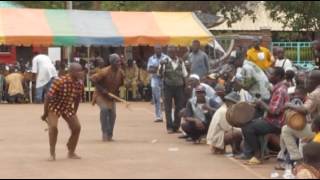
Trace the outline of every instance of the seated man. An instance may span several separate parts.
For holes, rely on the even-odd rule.
[[[151,90],[151,86],[150,81],[151,83],[151,77],[147,71],[146,68],[146,64],[144,64],[142,68],[139,69],[139,79],[138,81],[139,93],[142,99],[146,101],[150,101],[151,99],[151,94],[152,94]]]
[[[233,153],[236,154],[240,153],[240,145],[242,140],[242,136],[241,129],[235,128],[234,128],[227,122],[226,117],[227,109],[229,108],[240,101],[240,96],[235,92],[233,92],[224,97],[224,103],[215,113],[212,119],[207,136],[207,144],[210,145],[211,149],[214,154],[224,154],[225,152],[225,147],[228,145],[236,145],[232,147],[232,149]]]
[[[320,110],[319,101],[320,103],[320,71],[315,70],[309,73],[308,77],[305,77],[300,80],[300,75],[297,76],[297,90],[302,89],[298,87],[302,85],[304,89],[308,92],[305,93],[310,93],[306,99],[305,103],[303,105],[299,104],[293,104],[291,103],[286,105],[286,108],[288,108],[306,115],[310,114],[312,119],[316,119],[317,115],[319,114]],[[283,141],[282,148],[283,148],[284,144],[289,153],[291,161],[302,161],[302,156],[299,151],[299,149],[297,145],[296,140],[300,138],[301,139],[310,138],[313,134],[311,131],[311,126],[307,125],[302,131],[297,131],[292,129],[287,126],[283,127],[281,136]],[[306,87],[302,84],[301,80],[306,80]]]
[[[284,79],[285,79],[285,73],[283,69],[278,67],[270,68],[269,75],[269,80],[274,86],[271,99],[268,106],[263,100],[256,100],[256,105],[266,110],[267,114],[264,118],[260,118],[253,121],[247,124],[246,126],[242,127],[242,131],[244,136],[246,145],[254,152],[253,157],[248,161],[247,165],[255,165],[263,163],[259,158],[261,154],[261,150],[259,147],[259,137],[264,136],[270,134],[280,134],[282,126],[285,124],[284,118],[285,104],[289,101],[288,88],[287,84]]]
[[[24,91],[23,84],[24,78],[22,74],[15,72],[15,68],[11,66],[9,72],[10,74],[6,76],[5,80],[7,85],[6,84],[7,100],[10,103],[23,103],[24,101]]]
[[[130,59],[128,62],[127,66],[125,69],[125,79],[124,86],[120,87],[120,96],[122,99],[126,99],[127,93],[128,90],[132,91],[132,98],[135,100],[137,97],[138,88],[138,84],[139,70],[134,61]]]
[[[196,88],[196,97],[191,98],[188,102],[187,105],[185,115],[183,118],[183,121],[181,126],[183,131],[187,134],[187,136],[192,138],[192,139],[195,143],[200,141],[202,136],[206,134],[211,120],[212,114],[210,111],[211,109],[209,106],[209,99],[206,95],[205,88],[201,85]]]
[[[300,140],[308,139],[313,136],[310,123],[304,129],[299,131],[293,129],[286,125],[282,128],[281,138],[280,141],[281,150],[278,155],[278,161],[280,162],[276,169],[283,170],[287,163],[288,164],[293,164],[297,161],[301,161],[303,157],[299,149],[297,141]],[[303,106],[303,105],[307,99],[307,92],[305,86],[305,77],[306,79],[304,72],[303,73],[299,73],[295,80],[296,80],[296,85],[293,89],[293,91],[290,98],[290,103],[291,105],[288,104],[287,106]],[[303,145],[303,141],[300,145],[300,146]],[[308,116],[308,119],[310,119],[310,116]]]

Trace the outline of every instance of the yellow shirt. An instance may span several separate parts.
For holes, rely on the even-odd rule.
[[[317,133],[313,140],[313,142],[318,143],[320,143],[320,133]]]
[[[24,78],[22,74],[18,73],[11,73],[13,74],[9,74],[6,78],[5,77],[7,85],[10,87],[8,89],[8,93],[11,97],[12,96],[20,94],[24,95],[24,91],[22,83]]]
[[[271,53],[268,49],[264,47],[260,47],[260,51],[255,49],[256,48],[252,48],[247,51],[247,60],[251,61],[253,62],[263,70],[265,70],[271,66],[273,62],[272,61],[272,57]]]

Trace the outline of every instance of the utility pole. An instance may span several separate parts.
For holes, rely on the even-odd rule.
[[[72,63],[71,62],[71,57],[72,59],[71,55],[72,51],[72,46],[68,46],[66,47],[68,58],[68,64]],[[67,1],[65,2],[66,4],[66,9],[71,10],[73,9],[73,2],[71,1]]]

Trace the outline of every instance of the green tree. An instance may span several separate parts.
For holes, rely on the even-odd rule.
[[[294,31],[306,30],[309,31],[319,31],[320,29],[320,2],[318,1],[267,1],[265,4],[267,9],[270,10],[270,15],[274,20],[282,23],[284,27],[288,27],[293,28]]]

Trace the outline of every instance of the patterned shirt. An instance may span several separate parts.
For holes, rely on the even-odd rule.
[[[288,94],[288,88],[287,83],[283,81],[274,86],[272,93],[272,95],[271,100],[269,104],[269,109],[271,112],[272,113],[268,113],[266,117],[266,121],[278,127],[282,127],[285,123],[285,119],[284,115],[285,109],[284,111],[285,104],[289,102],[290,100],[290,98]]]
[[[242,69],[238,72],[237,77],[242,83],[245,87],[249,87],[250,89],[248,90],[251,95],[251,96],[256,97],[257,93],[261,95],[262,99],[267,100],[271,99],[270,98],[270,93],[269,88],[270,90],[270,84],[268,78],[264,72],[257,65],[245,59]]]
[[[80,101],[84,92],[84,87],[83,82],[79,81],[76,82],[72,80],[72,78],[68,75],[65,76],[60,78],[54,81],[48,94],[49,102],[49,110],[54,112],[59,116],[61,116],[68,119],[75,115],[76,113],[74,107],[75,102]]]

